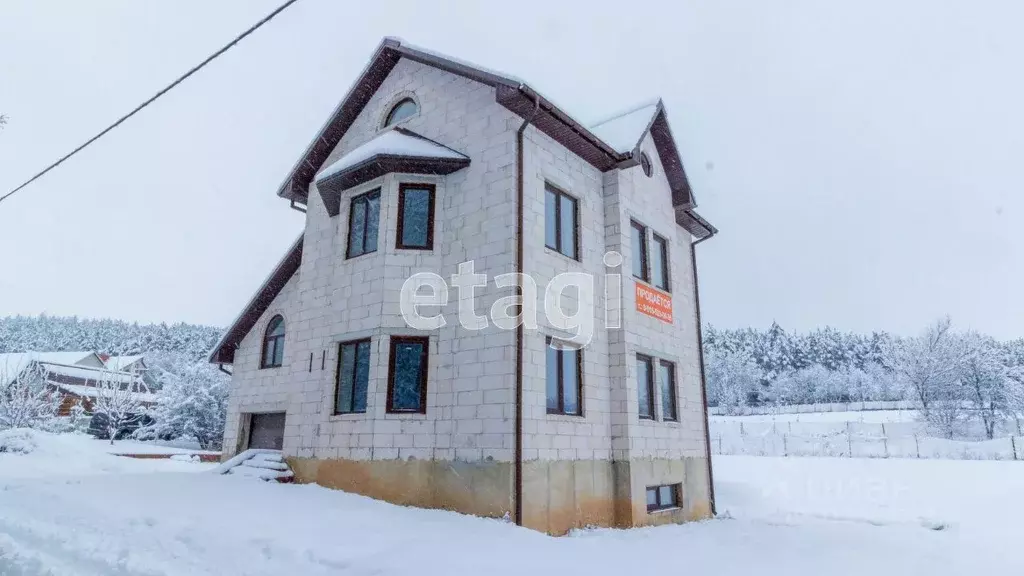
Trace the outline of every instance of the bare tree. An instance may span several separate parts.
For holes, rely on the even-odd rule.
[[[93,414],[101,416],[100,420],[105,427],[111,443],[116,439],[118,432],[124,429],[141,417],[142,411],[142,406],[140,393],[142,389],[141,378],[133,372],[123,372],[104,370],[96,384],[96,396],[93,403]]]
[[[32,361],[20,367],[0,367],[0,429],[9,428],[35,428],[42,427],[52,422],[58,411],[61,399],[48,384],[46,380],[46,371],[37,362]]]

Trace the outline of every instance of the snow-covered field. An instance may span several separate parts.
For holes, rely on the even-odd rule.
[[[209,467],[184,462],[131,460],[95,450],[70,469],[59,467],[61,443],[45,441],[31,454],[0,453],[0,575],[9,576],[44,575],[238,575],[413,574],[419,576],[557,574],[620,575],[625,574],[816,575],[959,575],[973,573],[1019,574],[1024,568],[1018,525],[1024,510],[1024,463],[850,459],[719,457],[714,461],[721,519],[685,525],[623,531],[603,530],[584,531],[567,538],[553,538],[502,522],[438,511],[404,508],[316,486],[274,484],[202,472]],[[17,471],[36,470],[32,479]]]
[[[897,423],[917,422],[918,418],[918,410],[875,410],[873,411],[850,411],[828,412],[772,414],[746,415],[736,416],[722,415],[709,417],[711,422],[830,422]]]
[[[153,472],[188,472],[212,469],[217,464],[196,464],[168,459],[137,459],[114,455],[118,453],[164,453],[181,454],[195,451],[168,448],[129,441],[111,443],[81,434],[66,434],[58,435],[16,430],[0,432],[0,449],[2,447],[4,436],[20,432],[30,432],[29,444],[35,444],[30,454],[0,453],[0,488],[6,485],[10,479],[70,477],[115,474],[127,474]],[[0,517],[4,513],[0,507]]]

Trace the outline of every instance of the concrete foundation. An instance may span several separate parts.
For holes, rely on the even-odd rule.
[[[395,504],[448,510],[485,517],[501,517],[513,510],[512,464],[508,462],[473,462],[426,460],[382,460],[360,461],[341,459],[291,458],[286,459],[295,474],[296,482],[314,483],[387,501]]]
[[[528,461],[523,463],[523,526],[554,535],[562,535],[574,528],[597,527],[631,527],[691,521],[710,518],[710,504],[707,486],[707,461],[700,458],[686,458],[681,460],[643,459],[620,462],[587,460],[571,461]],[[403,505],[442,509],[486,517],[502,517],[513,509],[513,487],[512,464],[508,462],[475,462],[416,460],[390,460],[358,461],[338,459],[287,458],[298,483],[314,483]],[[651,486],[682,483],[682,507],[651,513],[646,510],[646,487]]]

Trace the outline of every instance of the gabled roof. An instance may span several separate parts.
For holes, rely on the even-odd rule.
[[[624,154],[634,152],[648,131],[662,105],[660,100],[654,100],[638,105],[619,113],[612,115],[592,124],[589,129],[619,153]]]
[[[144,360],[144,355],[132,355],[130,356],[109,356],[105,362],[106,367],[111,370],[123,370],[131,366]]]
[[[393,128],[380,134],[366,143],[354,149],[322,170],[316,177],[317,186],[329,214],[334,217],[340,210],[340,195],[342,191],[377,178],[385,173],[400,172],[410,174],[450,174],[469,165],[471,160],[466,155],[405,129]]]
[[[63,352],[37,352],[31,351],[20,353],[8,353],[0,354],[0,384],[4,384],[15,378],[32,362],[49,362],[67,365],[77,365],[94,356],[101,365],[102,363],[94,352],[83,351]]]
[[[235,350],[245,336],[252,328],[287,283],[297,271],[301,262],[303,247],[303,236],[300,236],[262,285],[214,348],[209,358],[211,363],[229,364],[233,363]]]
[[[385,38],[355,82],[287,176],[278,191],[279,196],[295,201],[306,203],[309,186],[319,169],[401,58],[405,58],[476,81],[495,88],[497,102],[523,118],[532,118],[533,125],[601,171],[636,165],[640,158],[634,154],[641,138],[650,129],[673,191],[673,202],[677,209],[691,210],[696,207],[677,149],[671,136],[662,102],[658,101],[646,127],[637,137],[631,150],[625,149],[650,104],[631,111],[638,114],[616,115],[614,123],[602,127],[605,121],[588,129],[521,79],[411,45],[395,38]],[[714,233],[715,229],[694,226],[695,218],[676,220],[696,237],[705,237]]]

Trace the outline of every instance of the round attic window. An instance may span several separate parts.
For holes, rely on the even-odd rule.
[[[404,98],[392,107],[384,123],[384,127],[390,126],[406,119],[414,115],[418,112],[418,106],[414,100],[410,98]]]
[[[647,177],[651,177],[653,173],[653,170],[651,162],[647,154],[641,152],[640,163],[644,173]]]

